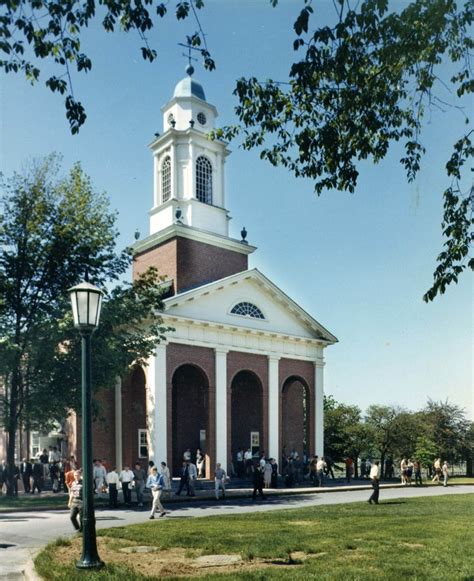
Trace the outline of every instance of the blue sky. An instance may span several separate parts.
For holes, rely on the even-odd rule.
[[[340,343],[326,350],[325,390],[339,400],[365,408],[372,403],[395,403],[414,409],[421,407],[428,397],[437,400],[447,398],[465,407],[472,415],[472,279],[469,274],[433,303],[426,306],[421,297],[431,283],[436,256],[441,249],[442,192],[448,184],[443,169],[452,145],[465,127],[463,116],[454,110],[431,112],[422,139],[428,151],[416,182],[408,185],[398,160],[402,152],[395,148],[380,165],[363,164],[356,194],[328,192],[316,198],[310,180],[297,180],[285,171],[259,160],[257,151],[245,152],[234,142],[226,166],[227,201],[232,216],[231,235],[238,237],[242,225],[247,226],[249,243],[259,246],[249,265],[260,269],[340,339]],[[147,147],[156,131],[162,131],[160,107],[171,97],[175,84],[184,76],[185,60],[177,43],[196,28],[192,22],[178,22],[168,16],[150,36],[150,43],[158,52],[158,59],[150,65],[142,60],[137,36],[118,33],[106,35],[95,25],[82,37],[82,48],[93,60],[92,72],[74,76],[74,92],[87,108],[88,120],[78,136],[71,136],[64,115],[62,99],[39,84],[33,87],[20,78],[4,76],[1,87],[1,166],[5,175],[20,169],[25,161],[57,150],[64,156],[64,171],[79,160],[99,191],[107,191],[113,208],[119,211],[120,246],[131,243],[136,227],[145,235],[148,231],[148,211],[152,203],[152,159]],[[218,108],[220,125],[235,122],[233,89],[239,76],[285,80],[294,55],[292,25],[301,2],[283,1],[273,10],[265,0],[208,0],[200,16],[218,70],[210,73],[197,64],[195,77],[202,82],[208,100]],[[332,2],[317,2],[316,18],[322,23],[332,12]],[[52,69],[43,66],[43,78]]]

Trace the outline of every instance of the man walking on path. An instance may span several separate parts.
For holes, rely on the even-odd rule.
[[[182,466],[180,470],[180,481],[179,485],[178,490],[175,494],[179,496],[180,495],[183,488],[186,488],[188,496],[189,494],[189,477],[188,464],[186,461],[182,461]]]
[[[71,490],[70,513],[70,519],[75,529],[80,532],[82,531],[82,518],[83,496],[83,490],[82,475],[80,471],[75,471],[74,475],[75,479],[72,485]],[[79,522],[77,521],[79,516]]]
[[[30,484],[30,480],[32,475],[32,464],[24,457],[22,463],[20,467],[20,471],[23,483],[24,489],[25,494],[30,492],[31,488]]]
[[[436,482],[440,485],[440,477],[442,472],[441,467],[441,462],[440,458],[437,458],[434,463],[434,466],[433,466],[435,474],[432,480],[432,482]]]
[[[323,456],[318,461],[316,465],[317,478],[318,482],[318,487],[322,487],[324,483],[324,472],[326,467],[326,463]]]
[[[215,494],[216,500],[219,500],[219,492],[222,487],[223,495],[223,499],[225,499],[225,483],[227,475],[226,476],[226,471],[222,468],[220,463],[217,463],[215,473]]]
[[[137,462],[133,471],[134,477],[134,483],[137,500],[137,503],[139,508],[143,507],[143,492],[145,487],[146,479],[146,472],[141,467],[141,463]]]
[[[163,507],[160,500],[162,491],[164,484],[164,478],[162,474],[159,474],[156,466],[152,468],[151,473],[148,477],[146,483],[146,487],[150,489],[153,497],[151,512],[149,519],[155,519],[155,514],[158,510],[160,513],[160,517],[165,516],[166,512]]]
[[[379,461],[375,461],[372,467],[369,475],[372,483],[373,491],[371,496],[368,501],[370,505],[374,502],[376,504],[380,503],[379,502],[379,480],[380,476]]]
[[[32,473],[33,479],[32,494],[34,494],[37,489],[40,494],[43,487],[43,477],[44,471],[43,464],[39,458],[35,462]]]
[[[195,496],[195,484],[197,477],[197,470],[196,465],[189,461],[188,463],[187,461],[188,475],[188,496]]]
[[[442,467],[443,481],[443,486],[446,487],[448,482],[449,472],[449,467],[447,461],[445,460]]]

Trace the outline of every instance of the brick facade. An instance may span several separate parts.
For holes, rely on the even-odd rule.
[[[262,432],[260,435],[260,450],[264,451],[268,450],[268,359],[266,356],[241,352],[231,351],[227,355],[227,454],[229,466],[235,452],[233,446],[240,447],[243,443],[237,442],[232,442],[232,384],[234,379],[240,371],[250,371],[257,377],[262,387],[262,420],[261,418]]]
[[[183,365],[192,365],[197,367],[204,375],[207,380],[208,386],[208,395],[207,399],[208,415],[207,444],[206,457],[206,476],[210,476],[214,467],[210,464],[215,462],[215,354],[213,349],[172,343],[167,346],[167,423],[168,427],[167,454],[171,472],[176,473],[176,466],[173,466],[173,444],[171,435],[173,434],[173,378],[177,369]],[[188,413],[193,414],[193,410],[191,408]]]
[[[301,425],[301,414],[297,395],[293,392],[288,399],[288,393],[284,394],[285,389],[291,389],[291,383],[295,380],[299,381],[308,390],[309,402],[308,443],[308,451],[309,455],[315,454],[315,397],[314,364],[308,361],[304,361],[282,358],[279,362],[279,447],[281,455],[286,442],[284,440],[284,434]],[[285,413],[283,413],[283,405],[286,405]],[[303,450],[298,450],[301,454]],[[292,450],[287,450],[288,453]]]
[[[136,254],[134,258],[133,271],[134,277],[145,271],[151,266],[157,267],[160,275],[165,275],[173,279],[173,292],[176,293],[229,276],[248,269],[248,255],[197,241],[177,236],[161,244],[142,253]]]
[[[136,367],[122,383],[122,457],[123,465],[127,465],[131,467],[138,461],[146,469],[148,462],[148,457],[140,454],[138,435],[140,429],[147,429],[146,388],[146,381],[144,372],[140,367]]]

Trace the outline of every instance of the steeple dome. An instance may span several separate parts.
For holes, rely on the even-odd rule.
[[[174,90],[173,98],[177,98],[196,97],[204,101],[206,101],[204,90],[201,84],[196,81],[192,79],[192,74],[194,73],[194,69],[191,64],[186,67],[186,72],[188,76],[181,80],[176,86]]]

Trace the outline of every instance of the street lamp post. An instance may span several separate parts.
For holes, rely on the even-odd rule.
[[[71,299],[74,322],[74,326],[78,329],[81,335],[82,349],[82,458],[83,480],[83,512],[82,516],[83,538],[83,549],[81,559],[75,564],[78,569],[100,569],[104,564],[100,559],[97,549],[95,521],[92,457],[92,406],[91,383],[91,335],[98,328],[102,298],[102,292],[96,287],[85,281],[69,290]]]

